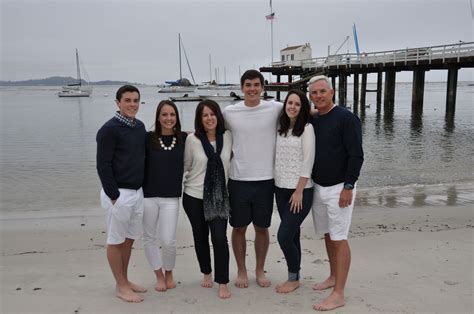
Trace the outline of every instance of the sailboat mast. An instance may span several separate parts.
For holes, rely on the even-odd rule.
[[[209,72],[210,76],[209,83],[212,84],[212,78],[211,63],[211,54],[209,54]]]
[[[77,78],[79,82],[79,86],[83,85],[82,84],[82,82],[80,72],[79,59],[78,54],[78,50],[76,47],[76,60],[77,74]]]
[[[182,76],[181,59],[181,40],[180,33],[178,33],[179,39],[179,74],[180,82],[181,84]]]

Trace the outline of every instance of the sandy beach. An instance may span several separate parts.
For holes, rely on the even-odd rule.
[[[4,213],[1,218],[1,313],[195,313],[199,312],[280,313],[313,312],[312,304],[323,299],[329,292],[313,292],[311,285],[328,275],[328,263],[322,238],[315,235],[311,217],[307,218],[302,229],[302,286],[293,293],[286,295],[277,294],[274,289],[275,284],[286,279],[286,264],[276,239],[279,217],[275,211],[270,232],[271,242],[266,264],[267,275],[273,281],[270,288],[257,287],[253,272],[255,261],[253,249],[253,231],[248,238],[248,268],[250,272],[250,285],[248,289],[239,289],[230,284],[232,297],[226,301],[217,298],[217,288],[207,289],[199,287],[201,277],[194,251],[190,224],[181,208],[178,228],[178,256],[174,274],[178,285],[176,289],[158,293],[153,289],[155,281],[144,254],[142,241],[137,241],[133,252],[129,276],[131,280],[146,286],[145,301],[139,304],[128,304],[114,297],[114,282],[105,257],[105,235],[103,210],[98,207],[77,210],[76,214],[65,214],[60,211]],[[406,207],[391,209],[356,208],[351,231],[352,264],[346,289],[346,306],[332,312],[339,313],[417,313],[421,312],[442,313],[473,313],[473,207],[468,205],[454,206],[438,206]],[[236,273],[235,259],[231,253],[230,268],[232,281]]]

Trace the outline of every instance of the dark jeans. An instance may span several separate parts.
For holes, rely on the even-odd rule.
[[[302,223],[308,214],[312,206],[313,194],[313,188],[308,188],[304,189],[303,194],[302,208],[300,212],[295,214],[290,211],[290,205],[289,201],[295,189],[286,189],[275,187],[275,194],[276,202],[281,221],[277,236],[280,247],[284,254],[287,264],[289,273],[294,273],[299,274],[301,259],[300,228]]]
[[[220,284],[227,284],[229,281],[229,251],[227,237],[227,219],[223,219],[217,218],[211,221],[205,221],[203,209],[203,200],[188,195],[183,193],[183,207],[191,223],[194,241],[195,250],[200,267],[200,271],[204,274],[210,274],[212,271],[211,264],[209,240],[209,229],[210,231],[214,254],[214,269],[215,267],[214,281]]]

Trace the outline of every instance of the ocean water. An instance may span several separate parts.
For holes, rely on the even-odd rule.
[[[1,123],[0,133],[1,147],[0,156],[1,186],[0,212],[62,210],[69,212],[84,208],[99,208],[99,198],[100,183],[95,169],[96,133],[101,125],[111,117],[116,109],[114,98],[118,86],[94,87],[94,94],[89,98],[58,98],[55,93],[60,89],[55,87],[0,87],[1,101],[0,105]],[[360,108],[358,114],[362,120],[365,160],[358,185],[358,203],[366,208],[396,208],[401,206],[446,205],[474,203],[474,169],[472,157],[474,149],[473,120],[473,103],[474,87],[465,82],[459,82],[455,117],[446,117],[445,111],[446,83],[426,83],[423,114],[411,114],[411,83],[396,83],[395,109],[391,114],[376,110],[375,93],[367,93],[367,106],[363,115]],[[149,129],[153,126],[157,102],[171,95],[157,93],[157,87],[140,87],[142,102],[138,116]],[[177,104],[184,130],[192,131],[196,102],[182,102]],[[351,107],[352,91],[349,85],[348,98]],[[218,91],[222,95],[227,95],[230,91]],[[369,89],[375,88],[375,84],[368,84]],[[224,102],[220,106],[232,105]]]

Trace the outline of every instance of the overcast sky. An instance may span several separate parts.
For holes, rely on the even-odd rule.
[[[264,18],[270,11],[269,0],[183,0],[163,1],[123,0],[95,1],[65,0],[58,1],[40,0],[1,0],[1,80],[20,80],[44,78],[51,76],[75,76],[74,48],[78,49],[89,80],[121,80],[152,84],[158,84],[179,78],[178,47],[178,32],[181,34],[196,82],[209,81],[209,53],[212,60],[212,69],[219,67],[220,78],[223,82],[225,69],[227,82],[239,82],[239,66],[242,72],[247,69],[267,65],[271,62],[270,22]],[[326,56],[329,44],[332,52],[342,43],[347,35],[351,35],[349,50],[355,52],[352,36],[352,24],[356,23],[361,51],[368,52],[457,43],[461,40],[466,42],[473,41],[473,22],[470,0],[273,0],[274,22],[274,57],[279,60],[279,50],[289,45],[310,43],[315,57]],[[427,80],[446,80],[446,71],[430,71],[427,75]],[[459,71],[459,80],[473,80],[473,69]],[[412,73],[400,74],[399,78],[411,78]],[[192,78],[184,66],[184,77]],[[345,46],[340,52],[348,51]]]

